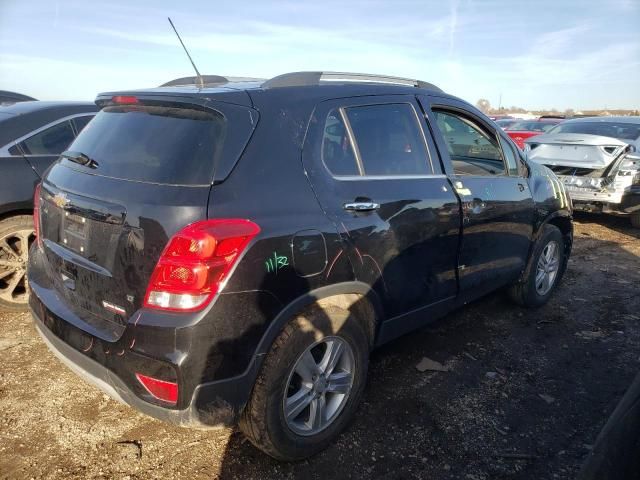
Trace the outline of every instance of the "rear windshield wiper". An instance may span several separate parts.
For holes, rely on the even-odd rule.
[[[61,153],[61,157],[65,158],[81,165],[86,166],[90,168],[97,168],[98,164],[95,160],[91,158],[87,155],[81,152],[75,151],[65,151]]]

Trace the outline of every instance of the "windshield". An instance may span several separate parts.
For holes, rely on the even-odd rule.
[[[191,185],[202,185],[211,183],[215,163],[226,137],[226,123],[224,117],[217,113],[185,108],[129,105],[103,108],[69,147],[70,151],[82,153],[95,162],[92,173],[109,177],[153,183]],[[71,168],[81,168],[76,164]]]
[[[610,137],[622,140],[637,140],[640,136],[640,124],[616,122],[593,121],[595,122],[570,122],[559,124],[547,133],[554,134],[565,133],[586,134]]]

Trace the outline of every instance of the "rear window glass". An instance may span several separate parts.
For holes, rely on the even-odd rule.
[[[600,121],[598,122],[569,122],[558,125],[547,133],[554,133],[552,134],[563,133],[588,134],[616,138],[620,140],[637,140],[640,136],[640,124],[627,123],[623,122],[610,122]]]
[[[159,106],[117,106],[104,108],[81,132],[68,150],[82,152],[97,163],[93,173],[111,177],[153,183],[188,185],[203,185],[212,182],[215,164],[222,150],[226,135],[226,121],[221,114],[191,109]],[[68,163],[72,168],[78,168],[76,164]]]

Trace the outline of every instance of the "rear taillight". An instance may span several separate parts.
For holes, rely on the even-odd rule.
[[[249,220],[237,219],[216,219],[197,222],[189,225],[174,235],[163,252],[151,277],[144,303],[145,307],[173,311],[195,311],[204,307],[220,291],[232,268],[253,237],[260,232],[259,226]]]
[[[42,247],[41,229],[40,214],[40,203],[41,183],[38,183],[35,188],[34,195],[33,203],[34,205],[33,210],[33,214],[34,234],[36,238],[37,245],[39,248]]]
[[[178,387],[177,383],[170,382],[143,375],[139,373],[135,373],[136,377],[138,380],[151,395],[157,399],[176,405],[178,396]]]

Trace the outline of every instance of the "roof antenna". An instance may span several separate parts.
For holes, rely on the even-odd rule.
[[[197,78],[201,88],[204,88],[204,81],[202,76],[198,70],[189,53],[179,34],[170,17],[167,18],[172,27],[182,46],[192,65],[197,75]]]

